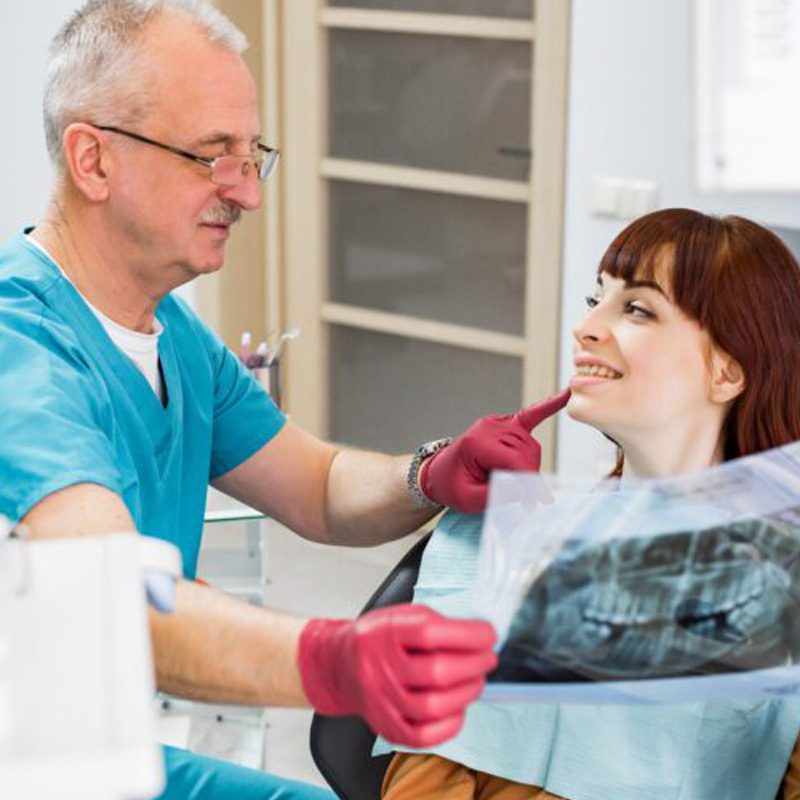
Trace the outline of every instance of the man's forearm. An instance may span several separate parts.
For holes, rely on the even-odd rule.
[[[331,462],[326,491],[326,520],[331,542],[340,545],[359,546],[374,545],[393,540],[412,532],[426,523],[438,512],[417,508],[409,494],[405,483],[411,456],[390,456],[360,451],[340,450]]]
[[[182,580],[178,587],[176,612],[167,616],[151,612],[150,621],[158,688],[181,697],[209,702],[248,705],[305,706],[307,702],[296,665],[297,643],[305,620],[250,606],[206,587]]]
[[[432,512],[417,508],[407,490],[406,477],[412,456],[391,456],[370,452],[339,449],[310,435],[292,423],[287,423],[277,435],[246,461],[215,481],[216,488],[263,512],[309,540],[329,544],[358,546],[378,544],[398,538],[417,529],[433,516]]]

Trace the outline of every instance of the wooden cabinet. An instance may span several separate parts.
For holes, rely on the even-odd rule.
[[[294,419],[314,433],[343,443],[394,451],[408,450],[427,437],[456,434],[479,414],[510,411],[556,390],[569,24],[569,0],[261,0],[219,0],[235,20],[247,22],[239,7],[259,5],[258,19],[245,31],[260,47],[265,135],[284,152],[278,176],[267,187],[266,208],[260,220],[260,281],[250,284],[261,305],[264,331],[277,325],[300,325],[304,332],[288,353],[284,379],[286,406]],[[233,316],[253,302],[241,285],[226,293],[247,269],[233,262],[225,275],[221,303]],[[553,454],[552,430],[543,430],[545,454]]]

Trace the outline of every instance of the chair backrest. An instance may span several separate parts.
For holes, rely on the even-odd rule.
[[[382,781],[390,760],[390,755],[372,757],[371,753],[376,738],[375,734],[360,717],[330,717],[314,714],[310,732],[310,747],[313,758],[319,770],[331,787],[342,800],[379,800]],[[414,545],[394,568],[365,605],[361,614],[373,609],[411,601],[424,549],[430,537],[429,533]]]

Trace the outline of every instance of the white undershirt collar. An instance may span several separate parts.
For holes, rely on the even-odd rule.
[[[112,320],[88,301],[54,258],[39,242],[28,236],[28,241],[57,266],[63,276],[78,292],[86,304],[99,321],[112,341],[140,370],[157,396],[163,400],[163,384],[159,367],[158,346],[159,338],[163,331],[163,327],[157,318],[153,319],[153,332],[148,334],[132,330]]]

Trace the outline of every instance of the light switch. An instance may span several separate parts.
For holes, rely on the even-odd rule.
[[[619,217],[627,219],[633,219],[656,210],[658,206],[658,187],[654,182],[648,181],[635,180],[624,183],[621,193],[619,205]]]
[[[618,214],[620,195],[620,191],[622,186],[622,179],[599,176],[593,176],[591,183],[591,212],[596,215],[616,217]]]
[[[620,178],[604,176],[593,176],[591,180],[591,212],[597,216],[605,216],[625,220],[630,220],[651,212],[658,208],[658,186],[654,181],[636,180],[625,180]]]

